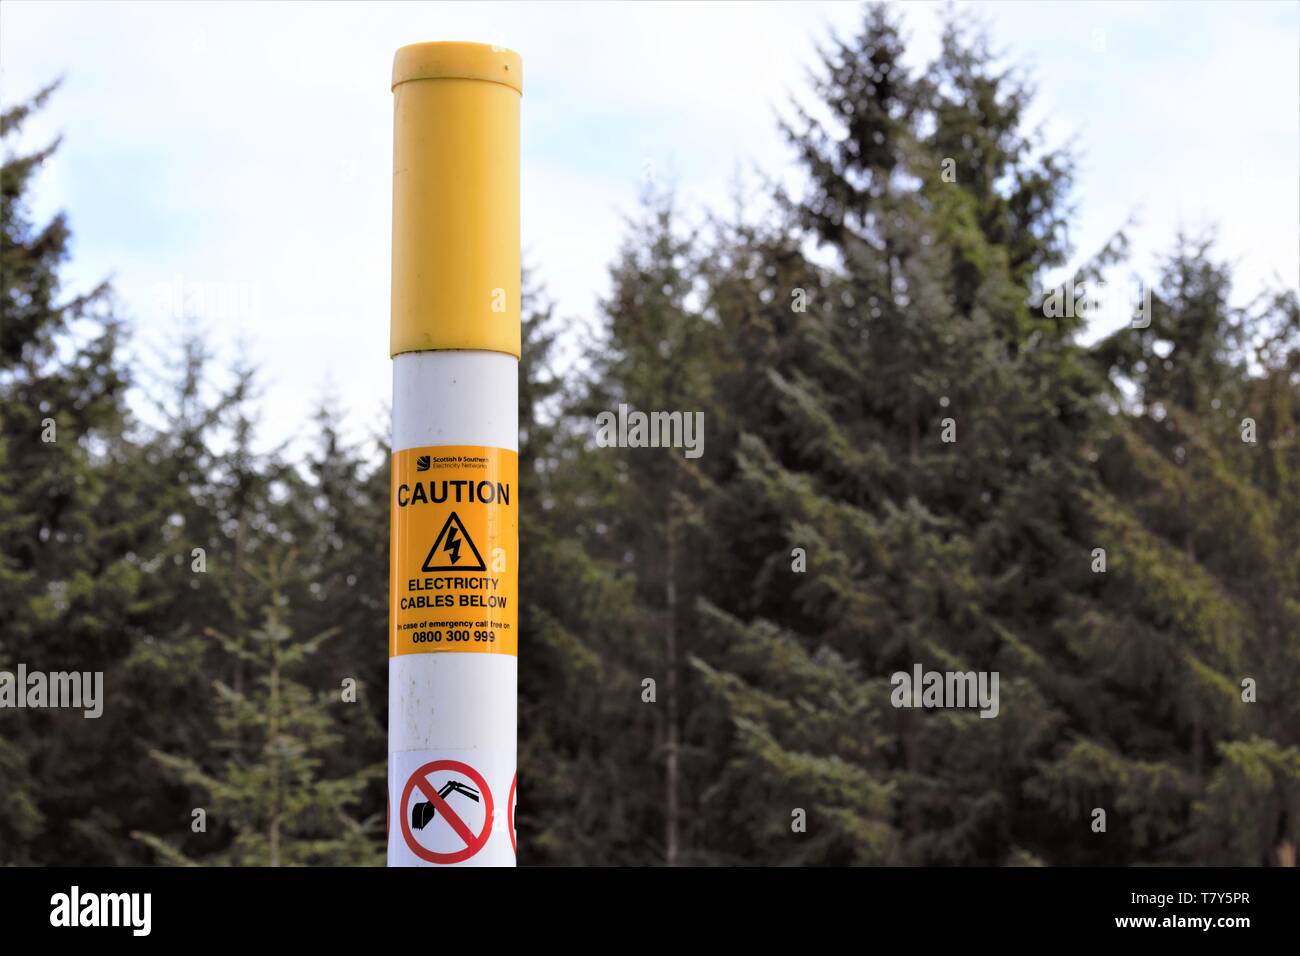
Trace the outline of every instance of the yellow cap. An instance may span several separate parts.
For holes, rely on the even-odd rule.
[[[392,86],[394,97],[394,170],[390,354],[429,350],[474,349],[520,354],[519,102],[522,91],[522,62],[517,52],[477,43],[422,43],[399,48],[394,59]]]

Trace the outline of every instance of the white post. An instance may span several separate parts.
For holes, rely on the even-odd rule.
[[[397,865],[515,865],[518,602],[518,378],[519,344],[518,108],[522,66],[516,53],[477,44],[433,43],[399,49],[394,67],[393,406],[390,576],[389,803],[388,864]]]

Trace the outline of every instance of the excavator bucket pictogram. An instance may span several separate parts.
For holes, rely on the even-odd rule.
[[[412,805],[411,814],[411,824],[413,828],[418,830],[422,829],[434,819],[437,811],[431,801],[422,801]],[[457,780],[450,780],[439,789],[438,795],[445,800],[453,791],[469,798],[475,802],[479,802],[481,794],[474,788]]]

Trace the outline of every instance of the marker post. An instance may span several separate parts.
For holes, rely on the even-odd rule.
[[[518,595],[518,365],[520,353],[519,110],[522,91],[522,59],[510,50],[474,43],[424,43],[399,48],[393,61],[394,141],[391,341],[393,367],[388,756],[388,865],[515,865],[513,806],[516,783]]]

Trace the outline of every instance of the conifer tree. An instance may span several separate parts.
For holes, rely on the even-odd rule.
[[[284,469],[279,478],[286,501],[284,522],[298,548],[299,572],[292,576],[292,589],[285,591],[290,607],[289,623],[298,634],[337,629],[337,637],[325,643],[308,664],[311,686],[335,689],[345,703],[335,714],[342,740],[326,764],[331,773],[354,773],[382,758],[385,751],[387,712],[387,625],[389,502],[387,436],[372,435],[355,442],[344,433],[342,409],[327,398],[312,417],[314,439],[302,469]],[[386,796],[381,785],[366,794],[369,813],[383,808]]]
[[[1093,383],[1066,326],[1034,315],[1026,300],[1027,279],[1062,256],[1057,230],[1068,185],[1068,161],[1036,152],[1020,132],[1027,95],[994,67],[978,34],[952,22],[938,59],[921,78],[908,75],[893,14],[872,5],[859,35],[827,50],[818,92],[835,120],[828,128],[804,112],[787,131],[809,177],[804,198],[783,201],[796,223],[834,255],[825,271],[800,263],[799,240],[762,237],[752,295],[736,298],[737,280],[725,276],[715,287],[725,328],[730,309],[784,330],[786,363],[756,362],[751,379],[770,392],[761,417],[746,414],[756,403],[729,402],[739,436],[735,476],[710,523],[776,530],[760,552],[737,555],[755,572],[750,595],[731,599],[752,636],[781,634],[813,659],[832,653],[854,690],[830,699],[792,698],[811,727],[838,726],[844,734],[810,733],[786,720],[768,720],[767,737],[780,743],[732,758],[738,768],[777,756],[790,782],[796,766],[825,765],[824,780],[843,762],[862,776],[855,800],[827,783],[814,814],[827,858],[919,863],[999,862],[1032,856],[1033,826],[1018,812],[1025,775],[1061,720],[1040,682],[1049,677],[1038,627],[1063,612],[1053,595],[1065,589],[1057,568],[1068,539],[1047,537],[1036,516],[1060,512],[1058,492],[1083,476]],[[998,670],[1020,706],[990,722],[966,713],[934,715],[890,708],[888,677],[915,664],[942,670]],[[787,680],[774,647],[770,666],[712,676],[736,722]],[[791,314],[790,296],[801,291],[814,297],[805,314]],[[789,836],[772,846],[773,860],[799,853]],[[771,277],[797,276],[801,286],[762,287]],[[962,130],[994,137],[981,147]],[[792,570],[795,554],[805,557],[806,570]]]
[[[670,866],[687,860],[687,818],[683,762],[683,735],[689,695],[684,679],[685,642],[692,629],[693,596],[690,527],[697,519],[703,475],[684,447],[606,449],[596,457],[604,480],[620,491],[616,507],[602,507],[599,514],[607,524],[611,558],[626,569],[635,582],[639,621],[633,646],[643,650],[635,659],[657,688],[655,703],[657,754],[663,765],[663,861]],[[671,194],[650,190],[643,196],[642,217],[636,221],[611,272],[614,289],[602,308],[607,324],[584,409],[595,420],[617,416],[621,405],[629,411],[669,413],[679,417],[684,442],[687,417],[694,423],[709,397],[703,350],[711,332],[689,303],[698,275],[689,233],[683,233]],[[658,653],[643,653],[658,644]]]
[[[212,742],[215,763],[194,756],[154,752],[158,763],[196,791],[203,827],[219,828],[231,836],[228,845],[202,858],[203,863],[271,866],[376,864],[382,859],[375,835],[380,823],[377,815],[358,820],[353,811],[368,783],[383,776],[382,763],[344,777],[326,777],[321,773],[327,756],[340,742],[332,712],[340,706],[335,689],[315,690],[295,677],[336,631],[324,631],[302,640],[288,626],[283,587],[295,558],[292,552],[271,558],[261,584],[267,595],[260,625],[242,636],[211,629],[208,633],[225,654],[242,662],[245,686],[241,691],[222,680],[212,682],[218,701],[218,738]],[[154,835],[140,833],[136,836],[155,850],[163,863],[194,863],[183,850]]]
[[[661,861],[662,776],[654,762],[654,705],[643,702],[643,679],[651,673],[639,651],[643,624],[634,581],[608,517],[608,508],[623,504],[619,490],[606,482],[609,452],[593,447],[591,411],[572,369],[563,377],[554,350],[556,326],[551,309],[537,285],[526,281],[523,315],[524,354],[520,383],[522,603],[520,625],[519,853],[523,864],[643,864]]]
[[[21,663],[33,670],[103,672],[106,693],[112,694],[128,643],[146,573],[133,518],[118,511],[117,504],[131,493],[124,485],[131,419],[124,400],[130,377],[120,354],[123,327],[107,284],[82,293],[64,289],[60,274],[68,256],[69,228],[62,212],[42,226],[32,221],[27,201],[34,177],[56,150],[58,142],[24,155],[12,149],[25,121],[48,103],[57,83],[0,115],[0,136],[7,150],[0,172],[0,471],[0,666],[9,669]],[[0,757],[5,783],[0,794],[0,862],[85,861],[122,858],[115,832],[121,804],[111,798],[100,809],[85,806],[85,774],[110,771],[107,721],[85,719],[79,710],[0,711]]]
[[[1099,538],[1107,540],[1112,560],[1100,592],[1105,609],[1080,620],[1072,644],[1088,655],[1081,666],[1106,676],[1111,687],[1096,714],[1094,734],[1106,744],[1089,755],[1076,748],[1050,772],[1060,794],[1078,792],[1086,765],[1092,791],[1124,793],[1134,828],[1129,841],[1152,855],[1179,860],[1253,865],[1278,862],[1279,848],[1297,843],[1296,695],[1276,690],[1300,686],[1300,670],[1282,635],[1295,632],[1295,596],[1300,593],[1296,541],[1296,362],[1300,350],[1295,293],[1268,297],[1245,309],[1230,306],[1230,270],[1213,257],[1211,242],[1183,237],[1168,258],[1152,296],[1148,324],[1118,331],[1096,349],[1128,391],[1100,460],[1106,487],[1090,500]]]

